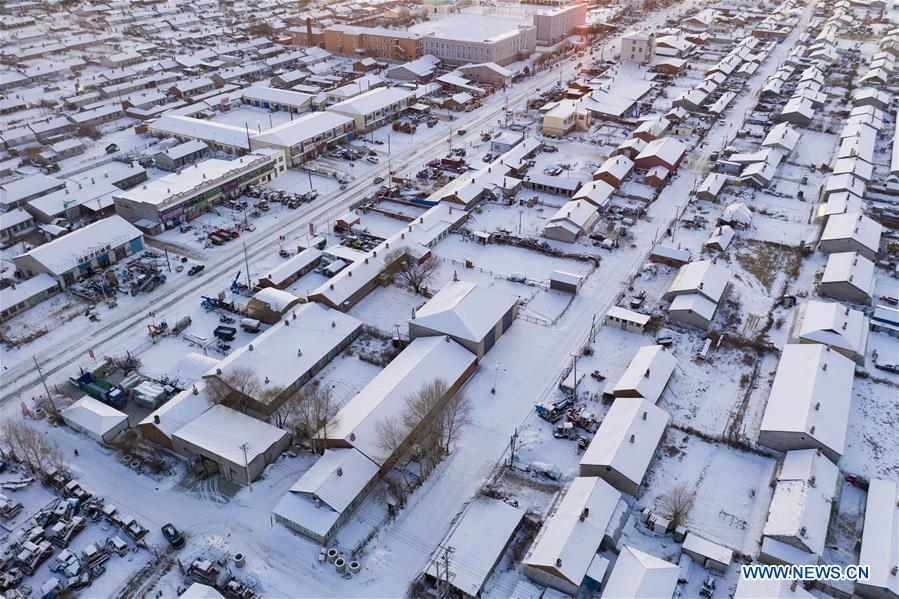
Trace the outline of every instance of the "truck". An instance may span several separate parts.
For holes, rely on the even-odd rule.
[[[221,325],[215,328],[213,332],[214,336],[224,341],[234,341],[237,331],[235,327]]]
[[[115,408],[120,408],[124,406],[126,401],[125,393],[121,389],[102,378],[96,377],[90,372],[85,372],[79,376],[70,378],[70,381],[89,396]]]
[[[535,407],[538,416],[552,423],[557,422],[564,415],[566,411],[573,403],[573,399],[569,396],[555,402],[549,403],[549,402],[538,404]]]

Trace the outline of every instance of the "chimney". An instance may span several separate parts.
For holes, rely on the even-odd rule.
[[[300,348],[298,348],[297,353],[297,357],[302,357],[302,349]]]
[[[816,411],[820,411],[821,402],[817,402],[815,405],[815,409]]]
[[[154,415],[153,419],[154,423],[154,424],[159,425],[160,423],[160,418],[158,415]]]
[[[579,517],[580,521],[584,521],[589,515],[589,507],[584,507]]]
[[[631,444],[635,443],[635,435],[633,434],[631,434],[629,440]]]
[[[338,476],[342,476],[343,473],[342,468],[343,467],[338,467],[336,470],[336,475]]]
[[[312,46],[312,22],[311,18],[307,17],[306,20],[306,44]]]
[[[222,373],[221,367],[216,369],[216,374],[219,375],[223,374]]]
[[[556,568],[561,568],[562,566],[562,560],[561,558],[557,558],[556,561]]]
[[[647,368],[644,374],[644,377],[648,378],[650,377],[651,369],[649,368]]]
[[[253,343],[248,345],[248,350],[251,351],[255,350],[254,349]]]
[[[648,414],[647,410],[646,412],[645,410],[642,415],[642,420],[647,420]]]
[[[289,322],[290,322],[289,320],[285,320],[284,322],[285,326],[289,326]]]
[[[811,487],[815,487],[816,485],[816,476],[813,474],[812,474],[809,479],[809,484]]]

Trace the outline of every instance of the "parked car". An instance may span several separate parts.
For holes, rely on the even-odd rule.
[[[201,272],[205,269],[205,265],[201,264],[195,264],[189,269],[187,273],[189,276],[193,276]]]
[[[179,549],[183,547],[185,543],[184,535],[171,523],[166,523],[162,528],[162,533],[171,546],[176,549]]]
[[[365,161],[370,163],[372,164],[376,164],[380,162],[378,156],[368,155],[365,157]]]

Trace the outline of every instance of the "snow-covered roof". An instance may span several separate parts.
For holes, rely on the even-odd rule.
[[[128,415],[112,407],[86,395],[61,411],[61,415],[64,421],[71,426],[90,432],[95,436],[101,438],[118,428],[128,420]]]
[[[835,283],[846,282],[872,296],[875,284],[874,269],[874,262],[855,252],[830,253],[821,281],[823,283]]]
[[[413,92],[400,87],[382,87],[365,92],[352,98],[328,107],[327,111],[335,112],[339,114],[368,115],[389,107],[397,103],[404,102],[414,95]]]
[[[179,359],[175,366],[167,373],[170,381],[175,381],[178,386],[185,388],[201,380],[203,375],[218,364],[218,359],[213,357],[195,352],[189,352]]]
[[[855,367],[851,360],[826,346],[815,344],[789,344],[784,346],[766,407],[760,431],[776,433],[789,432],[809,437],[810,441],[826,448],[839,455],[844,453]]]
[[[142,233],[120,216],[114,215],[67,234],[52,241],[28,251],[25,255],[30,256],[41,264],[54,275],[59,276],[78,266],[83,261],[82,257],[106,247],[115,248],[142,237]]]
[[[268,305],[272,311],[280,313],[299,300],[299,297],[287,291],[282,290],[272,287],[261,289],[252,296],[251,301],[255,300],[257,302]]]
[[[203,151],[207,149],[207,145],[203,142],[198,140],[190,140],[172,147],[161,153],[173,160],[179,159],[194,153]]]
[[[676,358],[661,345],[642,346],[636,353],[628,366],[615,385],[614,392],[616,396],[634,397],[635,395],[649,400],[653,404],[657,403],[670,378],[674,372],[677,362]]]
[[[821,236],[821,242],[834,241],[848,239],[853,239],[861,245],[875,253],[879,250],[880,241],[883,225],[859,212],[833,215],[829,217]]]
[[[518,302],[518,297],[507,293],[496,291],[470,282],[456,281],[446,285],[420,308],[415,313],[415,318],[408,322],[439,333],[478,343],[482,341],[511,308]]]
[[[618,306],[613,306],[607,311],[606,315],[611,317],[636,323],[641,326],[645,325],[650,321],[650,316]]]
[[[354,317],[316,303],[306,303],[295,307],[292,314],[260,334],[248,344],[237,348],[206,373],[206,377],[216,377],[224,381],[228,380],[229,375],[239,370],[247,369],[256,374],[260,385],[258,397],[252,398],[260,402],[268,389],[287,389],[327,357],[337,347],[361,328],[362,322]],[[265,291],[280,291],[272,287],[259,291],[257,295]]]
[[[578,477],[571,482],[553,511],[548,517],[534,541],[528,554],[523,561],[524,565],[550,571],[555,575],[565,579],[575,586],[580,586],[589,566],[601,543],[621,497],[621,493],[604,480],[596,477]]]
[[[750,224],[752,217],[752,212],[745,203],[740,202],[738,203],[733,203],[727,206],[719,219],[722,223],[732,224],[736,223],[746,225]]]
[[[450,584],[469,597],[477,597],[524,515],[524,511],[503,501],[478,495],[472,502],[441,545],[445,547],[453,547],[454,551],[450,567]]]
[[[571,196],[572,200],[584,200],[598,209],[604,209],[610,204],[612,196],[615,190],[613,186],[602,180],[594,180],[586,182]]]
[[[662,137],[649,142],[636,158],[635,162],[651,158],[657,158],[663,161],[666,165],[673,166],[682,158],[686,151],[686,146],[680,141],[670,137]]]
[[[719,302],[728,284],[730,277],[730,272],[726,267],[709,260],[702,260],[686,264],[681,267],[666,292],[664,297],[669,298],[683,294],[697,293],[716,303]]]
[[[63,180],[42,174],[35,174],[4,183],[0,187],[0,206],[6,207],[10,207],[26,198],[31,196],[44,194],[56,189],[62,188],[65,184]]]
[[[580,461],[581,472],[586,473],[589,469],[611,467],[639,487],[671,416],[665,411],[646,399],[625,397],[616,397],[612,405]]]
[[[899,563],[899,481],[879,479],[872,479],[869,483],[859,564],[871,566],[870,577],[863,583],[871,587],[885,589],[895,595],[899,595],[899,575],[893,570]]]
[[[304,107],[311,103],[312,95],[292,91],[257,85],[254,85],[239,92],[241,96],[244,100],[258,100],[264,102],[269,102],[294,107]]]
[[[213,587],[196,582],[193,582],[179,597],[179,599],[224,599],[223,595]]]
[[[831,504],[836,494],[839,470],[836,465],[815,449],[787,451],[770,505],[768,517],[763,531],[764,535],[786,542],[799,542],[808,552],[820,555],[824,552],[826,534],[830,517]]]
[[[353,123],[353,119],[342,115],[329,112],[312,112],[252,136],[253,141],[268,143],[285,147],[292,147],[314,138],[329,131],[343,127],[347,127]]]
[[[585,230],[597,213],[597,208],[593,203],[585,200],[571,200],[563,205],[548,221],[546,227],[556,226],[562,223],[570,223],[576,230],[581,231]]]
[[[718,246],[723,252],[729,246],[735,235],[733,228],[729,225],[723,225],[715,228],[704,245],[709,246]],[[685,297],[684,295],[677,297]],[[675,298],[676,301],[679,298]]]
[[[680,570],[678,566],[632,547],[625,545],[622,549],[612,571],[602,591],[602,598],[616,599],[626,597],[630,599],[663,599],[672,597],[677,583]]]
[[[28,222],[33,220],[33,216],[22,208],[16,208],[7,212],[0,212],[0,231]]]
[[[864,355],[867,343],[869,319],[863,312],[845,307],[838,303],[811,300],[797,306],[790,339],[827,345],[836,349],[846,350],[856,354]]]
[[[379,423],[400,417],[407,409],[407,399],[415,394],[425,385],[441,378],[449,387],[465,377],[475,364],[476,356],[454,341],[440,337],[417,337],[352,399],[343,406],[338,415],[336,424],[327,431],[328,438],[343,440],[377,463],[382,465],[388,457],[380,446]]]
[[[234,464],[246,464],[250,463],[288,435],[286,431],[220,404],[213,406],[173,433],[173,437],[197,447]]]
[[[276,515],[296,524],[321,536],[326,536],[335,523],[377,474],[380,467],[355,449],[349,448],[327,449],[322,456],[310,467],[277,504],[273,510]],[[316,506],[316,498],[321,502],[321,506]]]
[[[265,277],[274,284],[279,286],[285,280],[306,268],[313,263],[321,258],[322,252],[316,248],[307,248],[269,271],[269,274]]]
[[[738,577],[737,586],[733,599],[758,599],[762,597],[770,599],[811,599],[815,597],[794,581],[779,579],[762,579],[758,578],[752,579],[742,577]]]
[[[594,177],[607,173],[615,179],[621,181],[632,171],[634,164],[631,159],[623,155],[617,155],[608,159],[601,164],[594,173]]]
[[[694,553],[712,560],[721,564],[729,565],[733,557],[733,552],[731,549],[702,537],[691,531],[687,533],[682,545],[682,551]]]
[[[191,138],[235,148],[249,149],[248,135],[245,128],[227,124],[204,120],[182,115],[163,115],[148,125],[148,130],[152,133],[175,136],[185,138]]]
[[[206,395],[205,383],[201,379],[195,386],[197,393],[193,391],[194,387],[186,389],[173,397],[140,422],[141,426],[152,425],[169,438],[178,430],[212,407],[213,404]],[[154,422],[158,416],[159,423]]]
[[[16,284],[14,287],[7,287],[0,292],[0,311],[3,311],[22,302],[34,297],[41,293],[58,286],[58,281],[46,273],[39,273],[31,278]]]

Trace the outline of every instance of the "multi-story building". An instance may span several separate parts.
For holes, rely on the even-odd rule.
[[[351,118],[355,121],[355,130],[364,132],[377,128],[396,118],[410,106],[416,99],[414,93],[399,87],[381,87],[369,91],[329,107],[325,111]]]
[[[536,51],[537,27],[494,16],[461,14],[416,25],[414,29],[423,35],[423,50],[425,54],[432,54],[448,65],[457,65],[485,63],[492,62],[502,66],[527,58]]]
[[[534,13],[533,22],[537,29],[537,41],[546,44],[554,44],[571,35],[577,27],[584,25],[586,20],[587,4],[581,2],[568,6],[564,6],[543,12]]]
[[[118,214],[149,234],[157,234],[168,228],[172,228],[199,216],[210,206],[227,198],[240,196],[246,188],[253,184],[267,182],[286,170],[285,156],[283,151],[272,149],[261,149],[233,160],[209,159],[175,173],[150,181],[143,185],[121,193],[114,197],[115,210]]]
[[[296,166],[313,157],[331,144],[352,139],[355,127],[353,118],[329,112],[312,112],[253,136],[250,141],[252,149],[273,148],[285,151],[290,166]]]
[[[421,35],[403,30],[394,30],[383,28],[360,27],[347,25],[332,25],[323,31],[324,49],[330,52],[358,56],[364,56],[401,61],[410,61],[422,56],[422,40]]]
[[[655,38],[653,35],[640,32],[632,32],[622,37],[621,42],[621,51],[620,56],[622,61],[633,62],[639,64],[646,64],[650,62],[654,56],[655,52]]]

